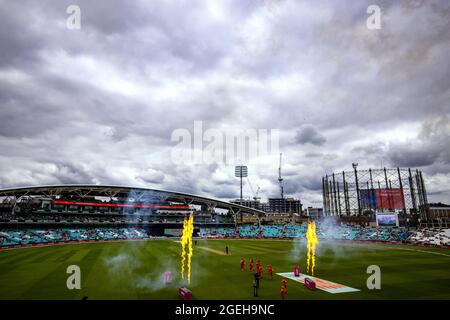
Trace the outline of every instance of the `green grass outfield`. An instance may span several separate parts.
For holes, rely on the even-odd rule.
[[[148,241],[89,243],[15,249],[0,251],[0,299],[80,299],[84,296],[94,299],[178,299],[177,288],[180,284],[180,244],[171,240],[152,240]],[[450,299],[450,250],[444,249],[389,245],[323,242],[318,246],[315,275],[320,278],[356,288],[362,291],[350,293],[332,294],[320,290],[310,291],[301,284],[288,280],[288,299]],[[266,264],[271,262],[275,273],[292,271],[294,264],[299,263],[302,272],[305,268],[306,246],[304,242],[259,240],[198,240],[198,245],[194,247],[190,288],[195,299],[252,299],[252,276],[248,270],[241,272],[239,266],[240,257],[260,259],[264,268],[265,276],[261,283],[259,299],[280,299],[280,287],[281,277],[275,275],[273,280],[267,279]],[[78,265],[81,269],[81,290],[68,290],[66,286],[66,268],[70,265]],[[368,290],[366,286],[367,275],[366,268],[374,264],[381,267],[381,290]],[[165,271],[172,271],[176,277],[175,282],[171,287],[163,287],[161,274]],[[225,244],[230,248],[230,256],[223,255]]]

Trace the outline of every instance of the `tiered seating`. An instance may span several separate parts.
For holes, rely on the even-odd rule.
[[[410,233],[406,230],[402,228],[378,228],[372,227],[374,228],[360,228],[357,240],[361,240],[384,241],[404,241],[408,237]]]
[[[146,230],[137,228],[81,228],[75,229],[63,228],[61,229],[47,229],[43,230],[35,229],[7,229],[0,231],[0,246],[21,245],[55,242],[72,241],[95,240],[130,239],[142,239],[149,238],[149,235]]]
[[[262,229],[261,232],[262,236],[268,238],[279,238],[283,237],[283,226],[279,225],[263,225],[261,229]]]
[[[150,234],[147,230],[139,228],[111,227],[100,227],[96,228],[24,229],[8,229],[0,230],[0,246],[23,245],[54,242],[96,240],[141,239],[150,238]],[[410,243],[438,245],[450,245],[450,229],[422,229],[413,233],[403,228],[367,228],[345,224],[333,225],[317,223],[316,230],[319,239],[326,240],[361,240],[390,242],[395,241],[406,241]],[[302,225],[287,224],[285,225],[264,225],[260,227],[256,225],[240,225],[237,229],[233,227],[214,227],[200,228],[200,237],[233,237],[258,238],[262,237],[269,238],[305,238],[306,227]]]
[[[233,227],[216,227],[212,228],[200,228],[200,237],[236,237],[236,229]]]
[[[407,239],[410,233],[403,228],[384,228],[370,227],[368,228],[357,226],[343,224],[337,225],[324,225],[318,224],[317,230],[319,239],[351,240],[359,240],[382,241],[403,241]]]
[[[304,226],[292,224],[289,223],[284,226],[284,230],[283,233],[285,238],[304,238],[306,234],[306,227]]]
[[[408,238],[408,242],[419,244],[445,245],[450,246],[450,229],[443,229],[425,228],[415,232]]]
[[[357,232],[357,229],[354,228],[349,226],[343,225],[322,225],[318,224],[317,226],[317,230],[318,238],[321,239],[345,240],[355,240]]]
[[[260,230],[259,226],[255,225],[240,225],[238,228],[238,234],[243,237],[247,237],[254,238],[259,236],[261,231]]]

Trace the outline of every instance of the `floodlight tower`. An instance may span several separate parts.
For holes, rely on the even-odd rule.
[[[239,177],[240,179],[240,203],[242,206],[243,196],[243,187],[242,178],[248,176],[248,171],[247,166],[235,166],[235,177]]]
[[[280,153],[279,168],[279,174],[278,179],[280,187],[281,197],[281,199],[284,199],[284,192],[283,183],[283,179],[281,175],[282,158],[282,153]]]

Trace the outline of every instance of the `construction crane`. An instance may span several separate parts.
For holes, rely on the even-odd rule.
[[[282,153],[280,153],[279,168],[279,174],[278,179],[280,187],[281,197],[281,199],[284,199],[284,195],[283,180],[281,173],[282,161]]]
[[[257,190],[253,198],[256,202],[257,201],[261,199],[262,198],[258,196],[259,194],[260,188],[257,184]]]
[[[262,198],[258,196],[260,189],[259,185],[257,185],[257,189],[256,194],[253,188],[253,185],[252,185],[250,180],[247,176],[247,180],[252,193],[254,195],[252,199],[256,201],[261,199]]]

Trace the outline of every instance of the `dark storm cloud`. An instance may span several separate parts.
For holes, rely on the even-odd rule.
[[[1,23],[0,34],[0,41],[1,45],[0,56],[0,65],[1,67],[30,65],[30,61],[36,60],[36,50],[45,45],[44,39],[37,37],[30,27],[30,23],[33,19],[30,11],[23,8],[24,4],[14,1],[9,1],[8,3],[2,2],[2,7],[0,10],[0,19]]]
[[[383,142],[379,142],[379,143],[365,145],[363,146],[359,146],[355,147],[352,151],[357,153],[361,153],[368,157],[373,156],[375,156],[385,152],[386,147],[384,143]]]
[[[446,173],[450,172],[450,152],[448,147],[450,140],[450,122],[448,116],[441,116],[425,122],[422,125],[415,140],[407,143],[399,144],[392,144],[387,152],[390,160],[392,164],[400,166],[415,167],[430,167],[434,173],[439,172]],[[433,169],[432,164],[437,164]]]
[[[388,144],[382,141],[375,142],[361,146],[353,147],[352,152],[356,154],[360,154],[366,157],[370,157],[386,159],[392,167],[427,167],[426,171],[432,168],[434,173],[438,172],[447,173],[450,171],[450,154],[447,147],[450,140],[450,122],[448,116],[437,116],[421,122],[420,127],[407,141],[398,141],[394,140]]]
[[[55,171],[53,175],[59,183],[66,184],[86,183],[90,184],[94,184],[96,178],[86,171],[80,164],[76,164],[68,162],[54,163]]]
[[[232,126],[243,128],[280,129],[280,150],[284,155],[283,172],[287,194],[299,197],[312,204],[320,200],[321,176],[332,171],[348,169],[354,161],[369,167],[383,165],[421,167],[431,185],[428,189],[435,199],[450,197],[450,166],[448,117],[450,113],[450,69],[448,55],[450,48],[450,6],[448,1],[381,1],[382,29],[374,31],[366,28],[366,8],[372,1],[358,1],[345,6],[329,0],[322,3],[291,1],[246,1],[232,2],[210,1],[79,1],[1,1],[0,12],[0,171],[0,186],[59,183],[108,183],[156,187],[227,198],[239,196],[232,165],[177,165],[171,162],[170,153],[174,144],[169,140],[174,129],[185,128],[192,133],[193,120],[202,120],[205,128],[221,129]],[[278,155],[253,162],[248,161],[253,186],[260,185],[262,198],[278,194],[277,177]],[[66,8],[73,3],[81,7],[81,30],[67,30],[66,25]],[[251,189],[245,184],[245,197],[252,197]]]
[[[305,125],[297,131],[296,138],[295,136],[295,141],[300,144],[305,144],[309,143],[311,144],[320,146],[326,142],[326,138],[319,132],[318,132],[316,128],[310,125]]]
[[[412,145],[397,146],[392,149],[389,155],[389,159],[393,166],[407,167],[420,167],[432,165],[436,160],[439,154],[435,150],[430,150],[417,148]]]
[[[317,178],[316,176],[300,176],[293,178],[289,178],[284,181],[286,186],[284,191],[288,194],[302,193],[306,191],[311,192],[317,192],[322,190],[322,180]]]

